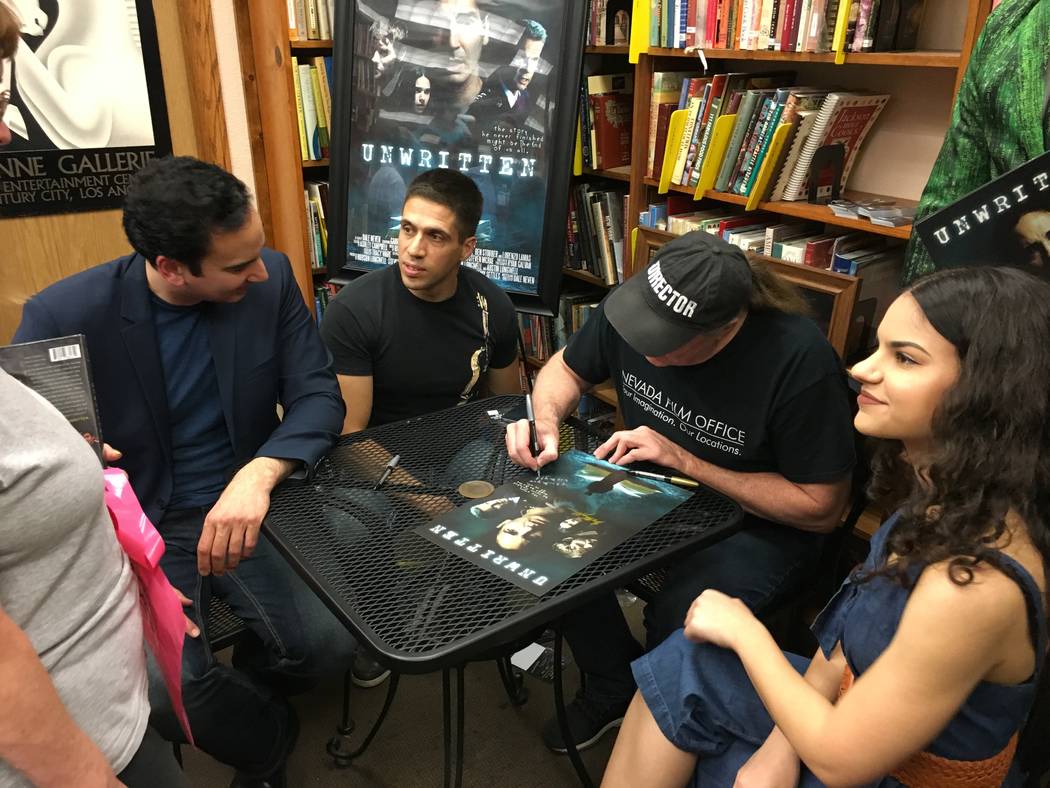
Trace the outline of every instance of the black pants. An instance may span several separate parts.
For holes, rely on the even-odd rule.
[[[131,761],[116,777],[129,788],[189,788],[190,784],[174,756],[171,744],[160,737],[151,727],[147,727],[144,738]]]
[[[756,613],[760,613],[778,599],[797,590],[818,560],[823,536],[780,525],[758,523],[720,542],[686,557],[671,567],[667,582],[653,601],[645,607],[646,650],[651,650],[677,629],[681,627],[691,604],[704,589],[711,588],[741,599]],[[633,694],[635,686],[629,663],[643,654],[643,648],[633,637],[615,596],[610,594],[571,612],[565,617],[564,634],[580,669],[587,677],[587,695],[607,701],[626,700]]]

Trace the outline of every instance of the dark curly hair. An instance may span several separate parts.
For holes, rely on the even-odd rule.
[[[875,574],[888,574],[907,584],[908,566],[948,561],[951,581],[963,586],[973,579],[973,568],[983,562],[1002,568],[996,546],[1005,532],[1008,511],[1020,516],[1046,565],[1050,560],[1050,308],[1050,285],[1014,268],[976,267],[939,271],[916,282],[908,289],[935,330],[957,348],[961,374],[932,415],[933,452],[927,465],[917,470],[906,464],[900,441],[882,441],[873,459],[872,496],[888,508],[899,508],[900,520],[887,539],[887,554],[899,557],[893,565],[879,568]]]
[[[157,257],[162,255],[184,263],[195,277],[201,274],[201,261],[209,251],[213,234],[236,231],[245,225],[251,208],[249,193],[244,183],[218,166],[191,157],[175,156],[153,160],[134,175],[129,185],[123,208],[123,227],[131,246],[154,266]]]

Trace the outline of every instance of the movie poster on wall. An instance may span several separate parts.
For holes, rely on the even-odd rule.
[[[0,0],[15,10],[22,23],[21,40],[13,58],[2,62],[0,89],[10,102],[3,119],[11,131],[11,142],[0,149],[0,217],[94,211],[121,206],[131,176],[154,157],[170,154],[171,144],[151,0]]]
[[[546,206],[552,195],[549,167],[570,168],[572,139],[555,139],[567,125],[555,123],[557,113],[575,114],[575,106],[559,99],[559,80],[579,81],[567,71],[578,70],[580,41],[569,42],[566,19],[577,12],[559,0],[354,0],[351,114],[348,155],[346,263],[351,269],[370,270],[396,262],[401,208],[407,186],[417,174],[436,167],[454,168],[471,176],[484,196],[484,212],[478,229],[476,251],[466,262],[512,293],[536,294],[540,284]],[[564,245],[564,211],[558,229]]]

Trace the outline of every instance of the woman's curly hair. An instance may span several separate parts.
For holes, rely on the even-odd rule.
[[[900,441],[883,441],[874,455],[871,492],[876,501],[900,510],[900,519],[887,540],[887,553],[899,560],[875,573],[894,575],[905,583],[909,566],[949,560],[949,574],[953,582],[963,586],[973,579],[973,568],[982,561],[1001,567],[996,546],[1005,532],[1008,511],[1020,516],[1045,563],[1050,562],[1050,290],[1050,285],[1022,271],[1008,268],[978,267],[940,271],[920,280],[908,289],[934,329],[957,348],[961,375],[932,415],[932,453],[926,466],[915,470],[905,462]]]

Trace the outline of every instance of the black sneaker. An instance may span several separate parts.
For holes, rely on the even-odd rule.
[[[581,690],[565,709],[569,728],[578,750],[582,751],[596,744],[605,733],[621,725],[631,698],[612,700],[597,699],[588,696]],[[542,732],[543,744],[552,751],[563,754],[567,752],[557,717],[553,717],[544,724]]]
[[[351,677],[354,685],[363,688],[370,688],[380,685],[389,678],[391,671],[370,658],[367,654],[360,650],[355,655],[351,672]]]

